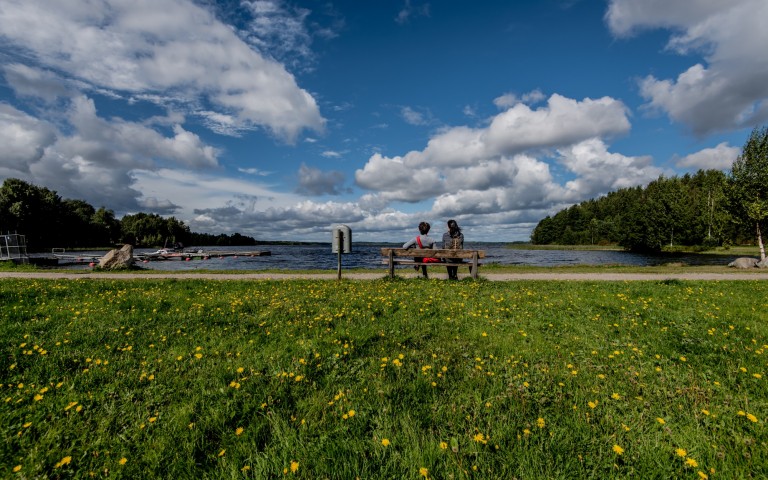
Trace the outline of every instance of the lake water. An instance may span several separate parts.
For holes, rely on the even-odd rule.
[[[469,249],[480,249],[486,252],[485,264],[542,266],[547,267],[573,265],[615,265],[650,266],[678,262],[688,265],[726,265],[739,256],[735,255],[710,255],[676,254],[650,255],[616,251],[521,250],[507,248],[505,243],[468,243],[464,246]],[[143,268],[179,271],[202,269],[255,270],[277,269],[282,270],[315,269],[336,271],[337,265],[337,255],[331,252],[330,244],[313,244],[309,245],[261,245],[249,247],[192,247],[187,250],[269,251],[271,256],[247,257],[243,256],[184,261],[175,260],[140,263]],[[352,253],[342,255],[342,268],[386,269],[381,263],[380,247],[396,247],[400,245],[353,245]],[[137,249],[136,253],[154,252],[154,249]],[[106,252],[96,252],[98,256]]]

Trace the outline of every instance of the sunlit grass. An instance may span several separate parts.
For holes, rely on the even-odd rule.
[[[576,478],[757,478],[768,476],[765,421],[768,416],[766,282],[517,282],[393,280],[357,282],[143,280],[0,280],[0,324],[2,385],[0,475],[25,477],[208,478]]]

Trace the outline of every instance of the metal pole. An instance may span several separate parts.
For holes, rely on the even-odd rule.
[[[342,256],[343,244],[344,232],[341,230],[339,230],[337,250],[338,258],[337,276],[337,280],[341,280],[342,276],[341,274],[342,264]]]

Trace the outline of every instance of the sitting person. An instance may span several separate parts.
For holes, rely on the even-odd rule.
[[[449,249],[458,250],[463,248],[464,237],[460,228],[455,220],[452,219],[447,222],[448,231],[443,234],[443,249]],[[447,266],[448,276],[449,280],[458,280],[458,266]],[[446,259],[447,262],[461,262],[461,259],[455,258]]]
[[[429,223],[425,222],[421,222],[418,227],[420,234],[403,245],[403,248],[417,248],[422,249],[435,248],[436,241],[427,235],[431,227]],[[424,278],[428,278],[426,265],[421,266]],[[423,261],[424,259],[420,257],[413,259],[417,262]],[[414,269],[418,271],[420,265],[414,265]]]

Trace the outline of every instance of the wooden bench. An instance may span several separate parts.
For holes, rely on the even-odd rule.
[[[392,248],[382,248],[381,253],[384,258],[381,263],[387,264],[390,278],[394,278],[394,269],[395,265],[428,266],[438,267],[457,266],[463,266],[470,267],[471,276],[476,279],[478,274],[479,266],[482,265],[478,260],[485,257],[485,252],[481,250],[470,250],[464,249],[460,250],[444,249],[414,249]],[[427,263],[414,260],[419,257],[423,257],[439,258],[444,261],[440,263]],[[454,259],[462,259],[458,262]]]

